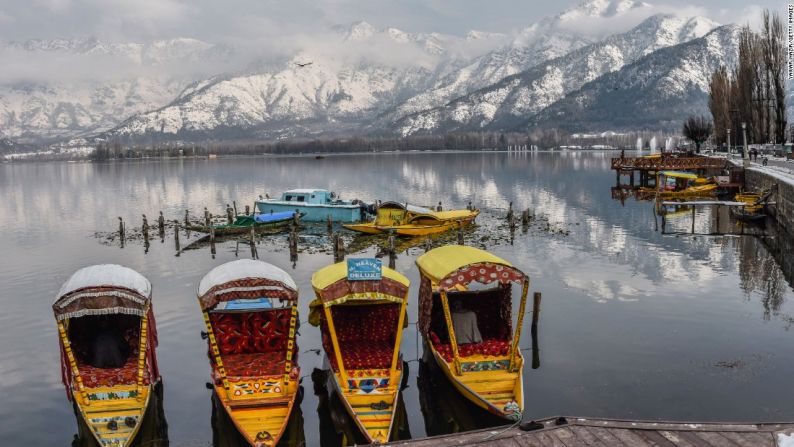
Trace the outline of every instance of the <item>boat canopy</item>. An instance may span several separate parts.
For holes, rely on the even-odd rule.
[[[514,267],[508,262],[490,253],[473,247],[457,245],[447,245],[429,251],[417,259],[416,263],[423,277],[427,278],[440,289],[454,289],[456,285],[466,285],[472,282],[479,282],[483,284],[488,284],[495,281],[502,283],[519,282],[523,281],[525,277],[524,273]]]
[[[686,179],[691,179],[693,180],[698,178],[699,177],[695,174],[685,172],[675,171],[662,171],[661,174],[667,177]]]
[[[294,212],[282,212],[257,214],[252,218],[258,223],[266,223],[275,222],[283,220],[292,218],[294,216]]]
[[[410,282],[404,275],[387,267],[382,267],[381,280],[347,280],[347,263],[343,261],[326,267],[315,272],[312,277],[312,285],[318,298],[309,306],[318,306],[322,304],[327,307],[344,303],[351,300],[384,301],[402,303],[407,298]]]
[[[139,273],[129,268],[120,265],[110,264],[103,264],[83,268],[74,273],[62,286],[53,305],[54,313],[57,321],[90,315],[129,314],[143,317],[148,311],[151,298],[152,284]]]
[[[409,204],[390,201],[380,203],[379,208],[394,209],[402,209],[413,213],[422,214],[431,214],[436,212],[431,209],[414,205]]]
[[[226,310],[249,310],[286,307],[298,298],[298,289],[296,284],[289,274],[283,270],[271,264],[261,261],[244,259],[226,263],[214,268],[200,281],[197,292],[198,297],[202,310],[206,311],[219,306]]]

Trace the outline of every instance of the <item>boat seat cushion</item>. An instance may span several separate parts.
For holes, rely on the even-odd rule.
[[[380,304],[363,306],[335,306],[331,310],[345,368],[350,370],[361,369],[381,369],[390,367],[393,353],[400,308],[400,304]],[[333,369],[338,372],[338,367],[326,321],[322,318],[322,341],[324,349]]]
[[[291,309],[283,309],[245,313],[210,313],[210,318],[219,348],[222,355],[261,353],[286,351],[289,328]]]
[[[137,353],[134,355],[130,355],[124,365],[119,368],[98,368],[78,361],[78,367],[84,386],[91,388],[103,386],[129,385],[137,383],[138,361]],[[143,377],[145,386],[149,384],[150,380],[148,368],[144,368],[144,373]]]
[[[459,355],[463,358],[475,355],[496,356],[504,356],[508,354],[511,346],[509,341],[494,339],[485,339],[480,343],[462,344],[458,346]],[[435,332],[431,332],[431,341],[438,352],[448,363],[453,360],[452,348],[450,344],[442,343]]]
[[[227,374],[227,378],[231,381],[235,381],[266,376],[276,376],[285,374],[285,356],[283,352],[272,351],[263,353],[249,353],[222,355],[222,359]]]

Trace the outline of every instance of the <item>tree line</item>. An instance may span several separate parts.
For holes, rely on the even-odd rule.
[[[783,143],[786,139],[787,121],[786,117],[785,84],[786,51],[784,37],[784,29],[780,16],[765,9],[763,16],[763,22],[760,32],[754,32],[747,26],[743,27],[739,34],[739,48],[737,64],[732,70],[722,65],[712,73],[709,85],[709,106],[713,119],[714,141],[719,147],[727,143],[729,129],[731,137],[731,145],[739,145],[743,144],[741,123],[746,123],[746,128],[748,143]]]

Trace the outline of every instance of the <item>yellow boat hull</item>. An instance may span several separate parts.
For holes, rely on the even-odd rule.
[[[519,350],[517,354],[515,371],[501,370],[477,371],[464,371],[461,375],[457,375],[454,370],[454,366],[446,361],[433,347],[432,343],[428,343],[437,364],[458,392],[476,405],[501,418],[510,419],[511,415],[504,407],[511,402],[516,402],[519,412],[523,413],[524,408],[523,375],[523,358]],[[508,356],[499,357],[475,355],[475,356],[461,358],[461,363],[486,361],[493,362],[509,360]]]
[[[125,447],[132,444],[141,426],[142,421],[148,407],[152,390],[151,385],[143,387],[138,391],[136,385],[118,385],[120,386],[88,388],[84,390],[85,396],[79,391],[73,391],[75,403],[83,419],[100,446],[107,447]],[[108,426],[110,420],[115,420],[117,428],[112,431]],[[132,427],[127,424],[126,419],[131,417],[136,421]]]
[[[367,234],[380,234],[384,232],[381,228],[377,227],[373,221],[368,223],[354,224],[342,224],[343,227],[349,230]]]
[[[252,447],[271,447],[277,444],[285,432],[297,395],[298,385],[295,380],[290,380],[286,387],[286,393],[273,391],[271,397],[232,397],[237,391],[233,388],[239,386],[232,382],[232,387],[228,393],[222,385],[215,385],[215,390],[221,404],[235,427]],[[253,386],[255,382],[264,388],[266,380],[253,380],[245,386],[250,389],[249,385]]]
[[[394,381],[390,381],[388,387],[381,389],[376,389],[370,392],[363,392],[355,389],[350,390],[340,385],[342,380],[339,373],[334,371],[330,374],[333,388],[341,398],[346,410],[368,442],[382,444],[386,443],[391,439],[399,396],[399,386],[402,381],[402,371]],[[355,374],[355,370],[347,370],[348,374]],[[377,379],[385,379],[388,377],[380,377]]]

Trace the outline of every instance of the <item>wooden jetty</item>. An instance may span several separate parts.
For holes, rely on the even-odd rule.
[[[573,447],[584,446],[649,447],[653,446],[674,447],[719,447],[724,446],[735,447],[742,446],[775,447],[794,444],[794,423],[704,423],[599,419],[569,417],[563,418],[554,417],[537,421],[537,429],[526,432],[517,427],[508,426],[392,443],[388,445],[413,447],[462,446],[469,445],[515,447],[524,446]]]

